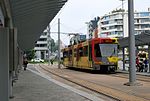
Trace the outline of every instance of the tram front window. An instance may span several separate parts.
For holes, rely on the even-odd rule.
[[[117,56],[117,44],[99,44],[99,49],[101,53],[102,58],[103,57],[116,56]]]

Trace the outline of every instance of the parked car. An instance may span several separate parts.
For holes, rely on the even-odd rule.
[[[39,58],[34,58],[36,59],[32,59],[31,62],[42,62],[43,64],[44,60]]]

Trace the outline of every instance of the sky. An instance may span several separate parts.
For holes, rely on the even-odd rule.
[[[51,28],[51,32],[57,32],[58,30],[58,18],[60,18],[60,32],[67,33],[81,33],[86,34],[87,32],[87,27],[86,22],[88,22],[98,16],[102,16],[109,13],[110,12],[115,9],[118,8],[118,9],[122,7],[122,1],[118,0],[68,0],[68,1],[63,7],[60,11],[51,22],[50,24]],[[139,11],[148,11],[148,9],[150,6],[150,0],[134,0],[134,10]],[[67,45],[69,44],[69,38],[72,37],[64,34],[60,34],[62,35],[60,36],[63,43]],[[127,11],[128,5],[127,0],[125,0],[124,3],[124,7]],[[56,40],[58,39],[57,36],[57,34],[52,33],[51,36],[53,38]]]

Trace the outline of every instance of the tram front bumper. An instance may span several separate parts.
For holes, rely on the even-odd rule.
[[[97,64],[93,65],[93,69],[96,70],[104,70],[105,69],[107,71],[111,71],[114,70],[112,71],[116,70],[116,67],[118,66],[114,65],[95,65]]]

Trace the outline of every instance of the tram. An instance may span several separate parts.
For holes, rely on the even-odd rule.
[[[63,49],[62,48],[63,56],[63,62],[64,66],[68,67],[79,68],[84,69],[97,70],[108,72],[115,72],[118,68],[118,43],[117,38],[95,38],[93,39],[87,40],[83,42],[79,42],[78,44],[69,45],[69,46]]]

